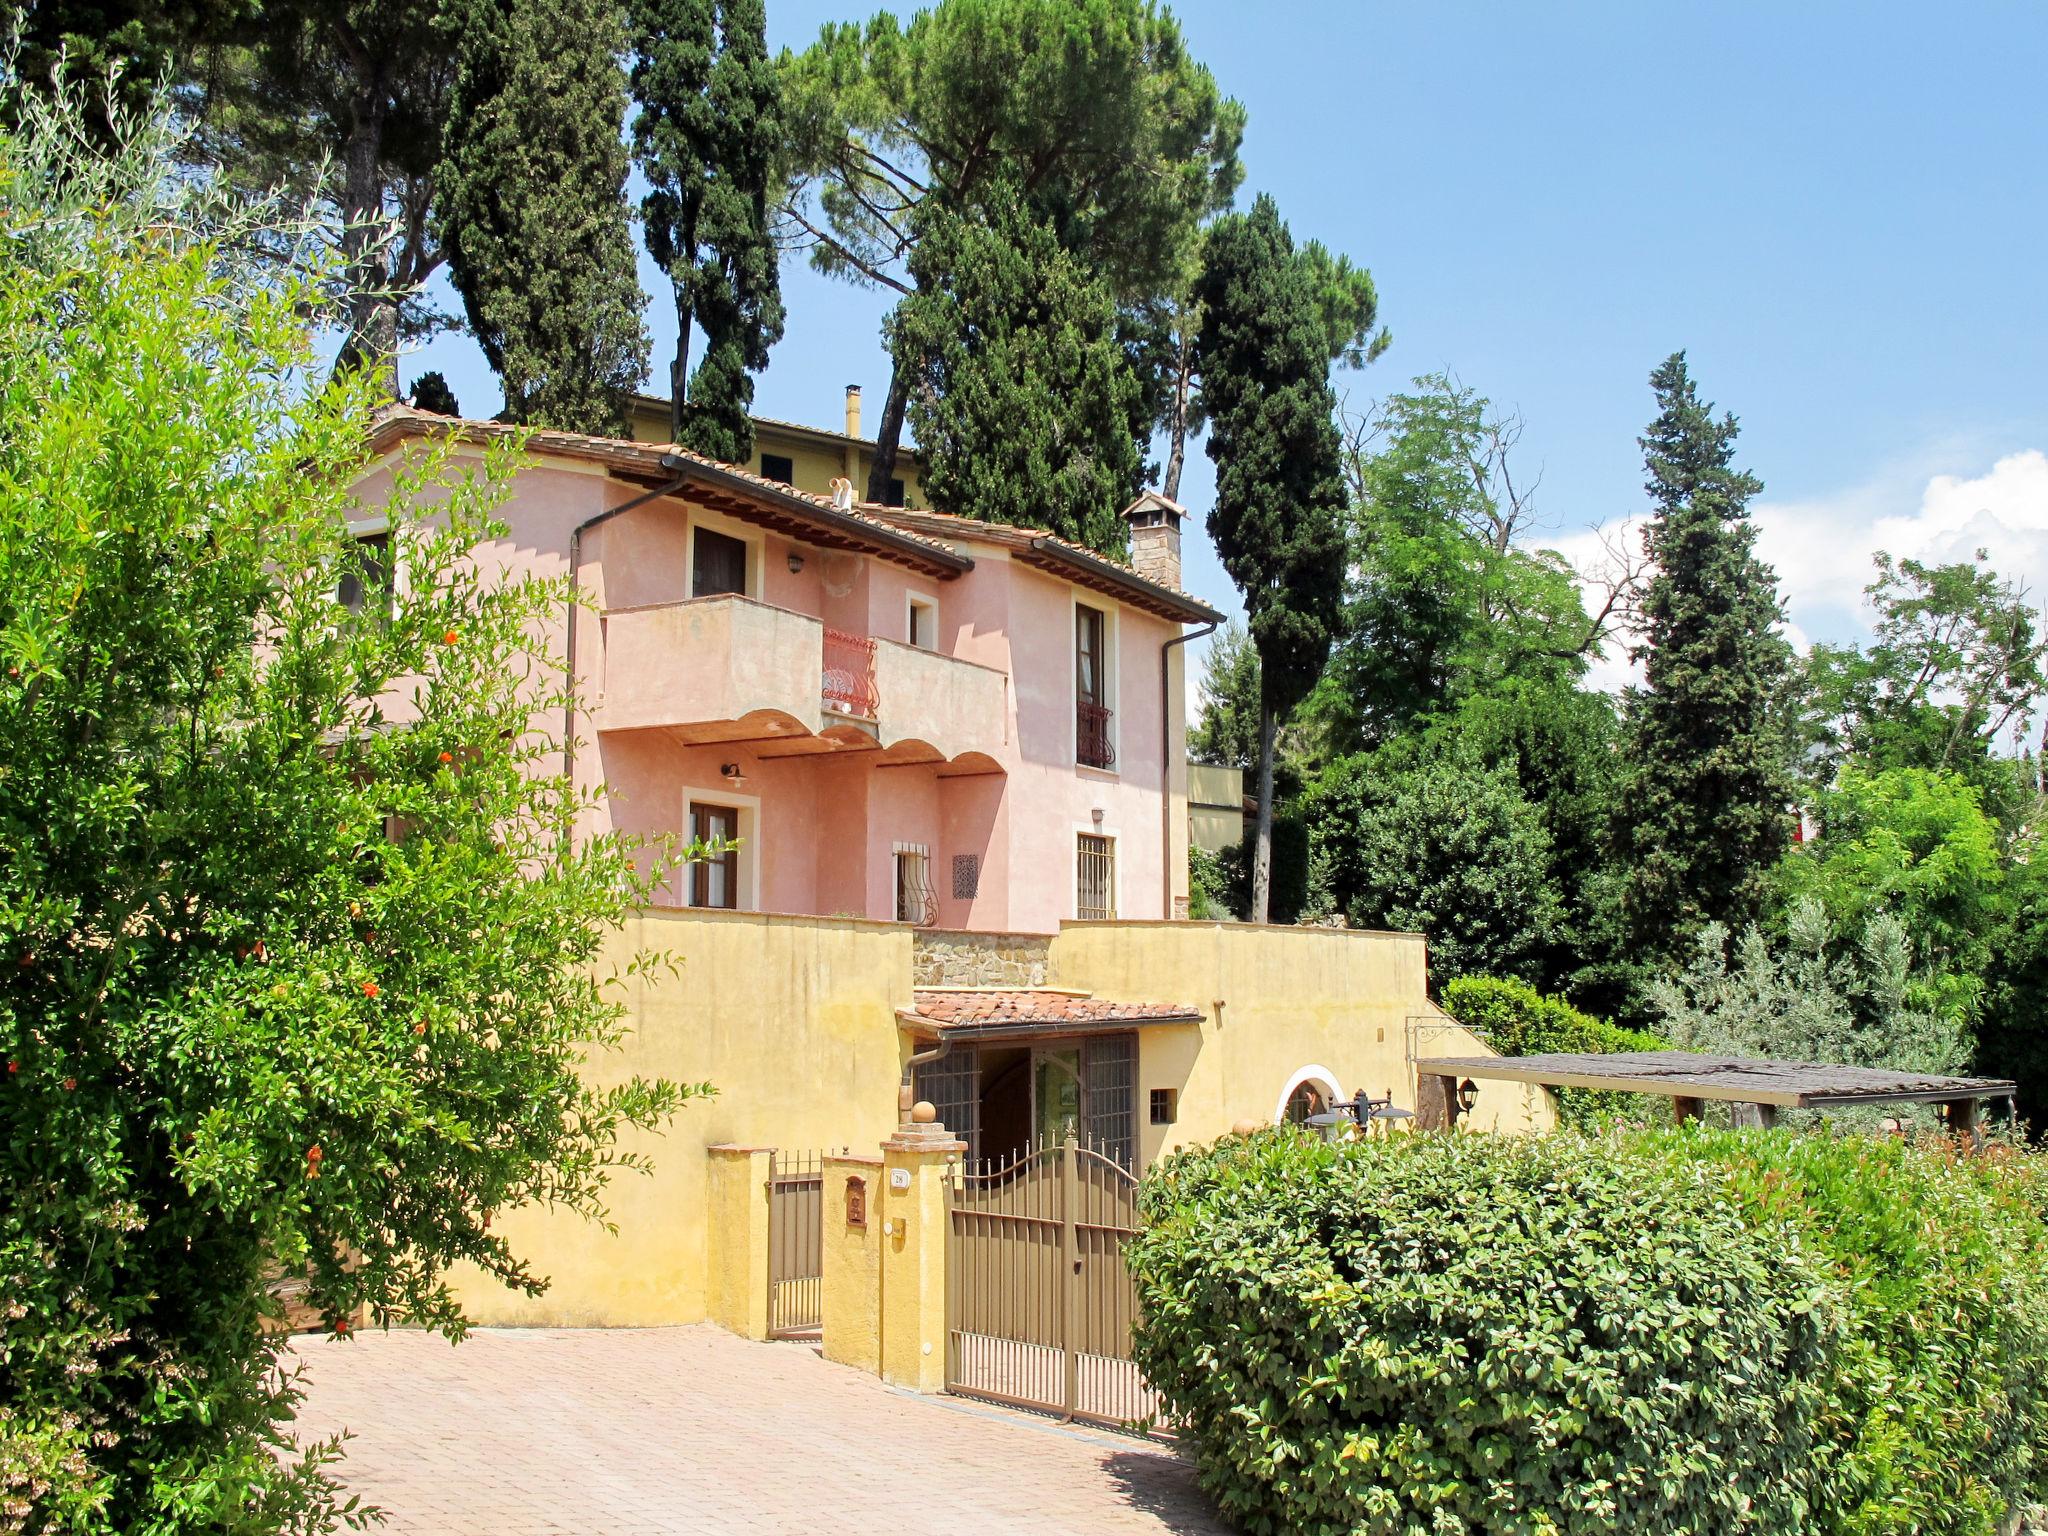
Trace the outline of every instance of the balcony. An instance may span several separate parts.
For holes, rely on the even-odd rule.
[[[1001,672],[927,650],[828,627],[816,619],[735,595],[606,611],[602,621],[602,654],[594,713],[598,732],[664,730],[686,744],[749,743],[761,758],[853,751],[877,752],[879,765],[931,764],[953,773],[998,771],[995,761],[1007,738],[1008,677]]]

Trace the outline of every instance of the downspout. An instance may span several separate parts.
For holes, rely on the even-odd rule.
[[[1200,628],[1174,637],[1163,643],[1161,652],[1162,755],[1162,843],[1163,915],[1170,920],[1173,915],[1172,849],[1173,813],[1170,790],[1170,764],[1172,752],[1170,653],[1173,649],[1213,633],[1219,622],[1213,619]]]
[[[679,472],[672,481],[584,520],[571,531],[568,556],[568,600],[565,643],[565,666],[569,683],[569,695],[564,704],[564,727],[563,746],[564,774],[573,795],[573,774],[575,758],[575,717],[578,699],[576,661],[576,648],[580,602],[579,574],[582,538],[585,531],[653,500],[672,495],[685,485],[688,475]],[[662,468],[679,471],[682,462],[669,455],[663,455]]]
[[[951,1041],[942,1037],[936,1046],[914,1054],[903,1062],[901,1083],[899,1089],[899,1105],[900,1123],[909,1125],[914,1104],[914,1072],[919,1066],[931,1064],[945,1057],[951,1049]]]

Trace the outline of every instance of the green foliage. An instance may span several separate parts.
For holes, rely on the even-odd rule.
[[[1872,772],[1852,761],[1818,800],[1821,836],[1790,850],[1777,871],[1777,883],[1789,899],[1814,898],[1839,930],[1857,931],[1878,911],[1894,915],[1912,939],[1921,971],[1912,990],[1915,1004],[1961,1020],[1974,1017],[2004,900],[2005,873],[1997,828],[1983,810],[1978,790],[1959,775],[1916,768],[1894,768]]]
[[[1192,920],[1227,920],[1235,916],[1228,895],[1229,879],[1222,857],[1201,846],[1191,846],[1188,851],[1190,892],[1189,915]]]
[[[1981,1157],[1956,1154],[1948,1143],[1913,1146],[1892,1138],[1666,1132],[1646,1143],[1666,1157],[1726,1170],[1729,1192],[1759,1233],[1786,1232],[1821,1265],[1850,1324],[1829,1377],[1829,1420],[1843,1452],[1831,1459],[1833,1489],[1817,1529],[1864,1536],[1989,1536],[2009,1530],[2012,1510],[2048,1495],[2048,1227],[2042,1219],[2048,1184],[2041,1158],[1997,1146]]]
[[[1771,868],[1789,844],[1792,787],[1778,711],[1787,683],[1791,649],[1775,628],[1781,615],[1774,573],[1754,555],[1747,505],[1762,483],[1732,465],[1737,422],[1701,401],[1679,352],[1651,374],[1660,412],[1642,441],[1654,510],[1646,547],[1657,568],[1643,602],[1648,642],[1642,653],[1647,687],[1628,696],[1627,779],[1618,829],[1628,876],[1626,907],[1635,946],[1647,957],[1681,955],[1702,924],[1713,921],[1739,928],[1762,915]]]
[[[2038,634],[2035,611],[2022,590],[1990,569],[1982,549],[1973,561],[1938,566],[1878,553],[1876,579],[1865,591],[1878,616],[1869,648],[1815,645],[1805,664],[1803,711],[1814,767],[1825,777],[1852,755],[1878,768],[1980,771],[2007,728],[2020,724],[2047,687],[2048,638]]]
[[[1052,228],[1027,212],[1022,198],[997,201],[987,217],[920,211],[910,267],[918,286],[895,310],[887,329],[896,368],[912,381],[910,416],[923,463],[922,484],[934,508],[957,515],[1038,527],[1103,553],[1121,555],[1128,540],[1121,512],[1138,493],[1147,423],[1138,384],[1119,339],[1117,310],[1108,289],[1062,246]]]
[[[782,139],[779,83],[766,46],[763,0],[629,0],[627,9],[635,52],[630,85],[639,109],[631,129],[635,160],[649,186],[642,208],[650,255],[671,279],[680,329],[671,373],[672,419],[678,442],[727,463],[745,463],[753,453],[752,374],[764,368],[784,326],[777,253],[769,226],[769,194]],[[694,322],[704,333],[704,353],[693,379],[684,378]]]
[[[1811,1536],[1992,1536],[2048,1486],[2048,1170],[2010,1147],[1959,1158],[1948,1144],[1693,1129],[1616,1137],[1394,1136],[1335,1146],[1284,1129],[1176,1155],[1154,1169],[1143,1196],[1150,1226],[1131,1249],[1141,1304],[1138,1361],[1188,1428],[1201,1481],[1247,1532],[1428,1533],[1695,1531]]]
[[[1209,71],[1190,57],[1176,20],[1151,0],[942,0],[904,23],[885,11],[866,23],[828,24],[812,47],[782,64],[791,135],[781,231],[819,270],[908,295],[923,281],[910,270],[918,242],[956,216],[995,221],[1017,186],[1026,192],[1025,215],[1044,224],[1122,306],[1138,307],[1181,292],[1203,218],[1228,204],[1239,179],[1244,110],[1220,94]],[[898,367],[884,408],[868,495],[880,500],[911,392],[910,375]],[[1153,380],[1140,393],[1154,402],[1168,391]],[[1148,355],[1155,371],[1171,350]]]
[[[0,82],[0,119],[16,124],[23,116],[23,91],[48,97],[57,90],[71,95],[85,107],[84,118],[95,137],[104,140],[113,133],[104,97],[110,77],[114,80],[114,112],[146,110],[160,81],[173,73],[180,53],[196,40],[230,34],[263,9],[255,0],[39,0],[22,8],[9,7],[10,17],[0,36],[13,39],[13,67]]]
[[[460,417],[460,407],[450,385],[438,370],[430,370],[414,380],[411,393],[412,402],[416,408],[452,417]]]
[[[1251,916],[1261,922],[1268,916],[1267,859],[1273,794],[1272,763],[1275,726],[1314,685],[1327,659],[1341,599],[1343,539],[1338,519],[1343,499],[1327,344],[1313,273],[1296,249],[1272,199],[1262,195],[1248,215],[1228,215],[1211,229],[1195,296],[1204,316],[1196,353],[1202,407],[1210,423],[1207,452],[1217,469],[1217,494],[1207,522],[1222,564],[1245,597],[1248,630],[1260,660],[1259,834]]]
[[[1531,975],[1554,939],[1563,906],[1551,877],[1549,840],[1534,809],[1522,798],[1510,775],[1439,754],[1402,763],[1403,752],[1393,749],[1335,762],[1309,786],[1300,810],[1310,830],[1313,905],[1342,910],[1354,927],[1424,932],[1429,938],[1430,975],[1437,984],[1469,974]]]
[[[1559,555],[1525,548],[1527,492],[1516,489],[1507,457],[1520,423],[1495,413],[1490,402],[1446,374],[1416,378],[1414,391],[1382,400],[1363,425],[1347,456],[1354,489],[1347,525],[1349,579],[1340,642],[1312,706],[1337,752],[1356,751],[1387,740],[1504,682],[1568,688],[1584,674],[1588,655],[1597,653],[1602,630],[1586,613],[1574,573]]]
[[[529,1293],[544,1287],[490,1217],[538,1201],[599,1216],[623,1129],[658,1127],[696,1090],[622,1076],[592,1087],[583,1067],[620,1040],[622,1011],[599,948],[650,887],[619,838],[572,836],[588,800],[559,775],[560,748],[532,724],[559,717],[568,680],[538,636],[569,597],[562,581],[500,581],[494,562],[472,559],[514,466],[508,453],[466,470],[450,450],[424,451],[400,467],[390,508],[406,579],[359,618],[337,605],[369,390],[349,379],[306,398],[332,232],[217,198],[207,182],[175,174],[175,140],[152,124],[109,158],[81,143],[77,120],[35,115],[0,150],[0,674],[0,1449],[0,1529],[165,1535],[325,1529],[338,1506],[319,1469],[335,1448],[290,1445],[295,1400],[265,1284],[279,1270],[308,1276],[307,1302],[339,1325],[359,1309],[459,1336],[465,1326],[448,1275],[460,1263]]]
[[[1142,1316],[1136,1358],[1190,1438],[1199,1478],[1229,1518],[1249,1532],[1422,1536],[1426,1533],[1811,1532],[1823,1517],[1829,1485],[1819,1461],[1824,1370],[1840,1346],[1841,1311],[1798,1246],[1764,1242],[1732,1207],[1713,1168],[1570,1136],[1397,1135],[1334,1146],[1284,1128],[1170,1158],[1146,1180],[1147,1228],[1130,1249]]]
[[[1848,937],[1841,937],[1818,902],[1805,897],[1790,908],[1783,936],[1775,942],[1758,926],[1745,931],[1729,956],[1728,933],[1715,923],[1700,930],[1691,964],[1680,972],[1651,978],[1643,992],[1657,1029],[1678,1048],[1720,1054],[1877,1067],[1928,1073],[1955,1073],[1968,1062],[1969,1036],[1955,1018],[1927,1008],[1909,929],[1890,913],[1876,912]]]
[[[508,417],[515,422],[599,434],[623,434],[626,399],[646,372],[648,349],[624,188],[628,153],[619,138],[626,97],[623,18],[614,0],[446,0],[443,22],[453,39],[456,69],[439,172],[438,223],[472,332],[503,385]]]
[[[1620,1027],[1583,1012],[1556,995],[1545,995],[1521,981],[1484,976],[1466,976],[1453,980],[1443,987],[1443,1007],[1459,1022],[1482,1033],[1494,1050],[1505,1057],[1550,1053],[1607,1054],[1666,1049],[1666,1042],[1652,1033]],[[1565,1089],[1556,1091],[1559,1120],[1567,1125],[1590,1130],[1612,1119],[1618,1096],[1593,1090]]]
[[[1201,710],[1196,724],[1189,729],[1188,751],[1192,761],[1247,770],[1255,769],[1259,746],[1260,693],[1258,656],[1242,623],[1232,618],[1217,633],[1206,651],[1201,685]]]
[[[2022,844],[2023,857],[2014,861],[2010,882],[2010,913],[1995,935],[1985,980],[1976,1065],[1979,1070],[2017,1081],[2019,1115],[2031,1122],[2037,1134],[2048,1125],[2048,867],[2035,837]]]
[[[1391,343],[1390,332],[1377,324],[1378,300],[1376,285],[1368,269],[1356,266],[1348,255],[1330,252],[1319,240],[1304,243],[1301,254],[1315,288],[1332,364],[1359,369],[1381,357]]]

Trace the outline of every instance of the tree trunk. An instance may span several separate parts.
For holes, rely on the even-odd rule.
[[[875,453],[866,491],[866,499],[873,503],[886,503],[889,483],[895,476],[895,465],[907,406],[909,380],[900,363],[893,363],[890,381],[881,419],[878,426]]]
[[[381,153],[385,117],[383,93],[373,81],[357,98],[343,155],[342,246],[349,289],[346,307],[348,335],[337,360],[337,367],[358,367],[376,373],[380,394],[398,399],[396,294],[391,293],[382,241],[384,206]]]
[[[1270,903],[1274,765],[1275,712],[1270,703],[1262,700],[1257,778],[1257,810],[1250,919],[1255,925],[1269,922]]]
[[[1184,463],[1191,375],[1190,362],[1192,349],[1184,329],[1176,335],[1175,379],[1174,394],[1169,424],[1170,446],[1163,479],[1162,493],[1169,501],[1178,501],[1178,489]]]
[[[678,323],[678,338],[670,370],[671,380],[671,441],[680,445],[683,440],[683,421],[686,404],[687,364],[692,325],[691,307],[679,291],[676,296]]]

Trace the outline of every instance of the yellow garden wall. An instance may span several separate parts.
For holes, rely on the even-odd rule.
[[[651,1176],[619,1175],[607,1195],[616,1235],[566,1213],[525,1210],[505,1217],[504,1233],[554,1284],[539,1299],[516,1296],[479,1276],[463,1292],[472,1316],[486,1324],[534,1326],[641,1326],[702,1321],[708,1316],[708,1147],[720,1144],[805,1150],[846,1147],[871,1154],[895,1126],[902,1048],[894,1011],[910,1002],[911,932],[901,925],[852,920],[723,913],[650,911],[633,920],[608,949],[605,966],[620,966],[636,948],[671,951],[682,963],[680,973],[631,978],[622,984],[632,1028],[622,1051],[594,1059],[592,1077],[606,1083],[636,1073],[715,1085],[717,1097],[688,1105],[663,1136],[630,1136],[623,1145],[652,1159]]]
[[[1479,1037],[1450,1023],[1427,999],[1425,941],[1417,935],[1223,923],[1066,924],[1051,943],[1048,982],[1130,1002],[1174,1002],[1199,1006],[1206,1016],[1202,1024],[1141,1029],[1137,1110],[1144,1164],[1176,1145],[1215,1139],[1242,1118],[1272,1120],[1304,1072],[1346,1097],[1363,1089],[1413,1110],[1416,1086],[1410,1051],[1429,1056],[1489,1054]],[[1513,1130],[1552,1124],[1552,1112],[1540,1089],[1484,1084],[1471,1122],[1477,1127]],[[1149,1125],[1150,1089],[1178,1089],[1179,1115],[1172,1126]]]
[[[652,910],[634,919],[606,952],[609,971],[640,947],[673,952],[682,970],[629,978],[621,984],[632,1028],[622,1051],[590,1064],[600,1083],[636,1073],[715,1085],[717,1097],[689,1105],[663,1136],[630,1136],[624,1146],[652,1159],[652,1175],[620,1174],[607,1195],[615,1234],[562,1212],[509,1212],[501,1230],[553,1285],[541,1298],[518,1297],[475,1275],[462,1291],[472,1316],[485,1325],[644,1326],[715,1320],[748,1334],[765,1328],[766,1150],[846,1150],[871,1159],[898,1125],[897,1088],[909,1046],[895,1015],[913,1000],[913,932],[903,925],[847,919]],[[1067,925],[1050,943],[1046,982],[1120,1000],[1183,1002],[1203,1009],[1204,1023],[1142,1028],[1135,1104],[1145,1164],[1173,1146],[1223,1135],[1240,1119],[1272,1120],[1299,1074],[1310,1072],[1346,1096],[1362,1088],[1414,1107],[1413,1051],[1428,1057],[1485,1053],[1485,1045],[1435,1012],[1426,998],[1424,942],[1416,936],[1177,922]],[[880,1224],[897,1217],[888,1192],[870,1183],[870,1232],[843,1234],[844,1177],[860,1170],[837,1164],[825,1180],[826,1266],[843,1265],[842,1288],[857,1288],[887,1259]],[[1510,1130],[1551,1121],[1541,1089],[1486,1083],[1473,1123]],[[1178,1090],[1177,1123],[1152,1127],[1147,1112],[1151,1088]],[[928,1367],[922,1354],[894,1363],[904,1379]]]

